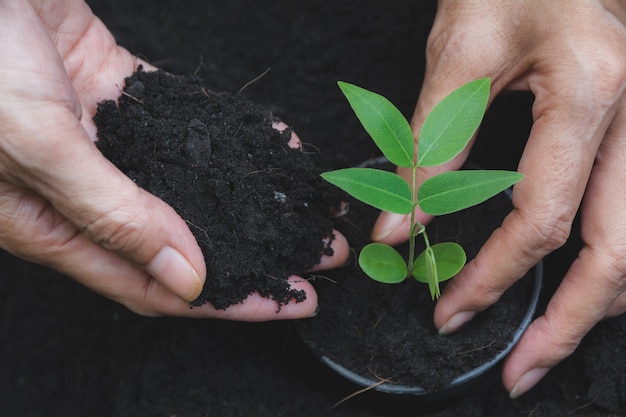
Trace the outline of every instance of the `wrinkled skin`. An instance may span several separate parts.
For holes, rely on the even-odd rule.
[[[503,383],[513,398],[520,396],[538,382],[550,368],[572,353],[582,338],[599,320],[623,313],[626,309],[626,122],[625,96],[626,74],[626,1],[511,1],[483,0],[477,1],[441,0],[427,48],[427,71],[412,123],[416,138],[425,116],[439,100],[463,83],[482,77],[492,78],[491,99],[504,90],[529,90],[536,96],[532,111],[534,123],[518,168],[526,177],[513,188],[513,210],[479,253],[447,287],[436,308],[434,320],[442,334],[450,333],[499,299],[502,293],[543,257],[563,245],[568,238],[575,215],[580,207],[584,246],[552,298],[544,314],[536,319],[506,361],[503,371]],[[409,224],[406,217],[382,213],[373,231],[373,239],[395,244],[405,238]],[[439,171],[459,168],[468,154],[468,150],[444,167],[419,172],[420,182]],[[418,210],[418,221],[428,221],[428,217]]]
[[[23,258],[49,266],[71,276],[85,285],[141,314],[223,318],[254,321],[312,316],[317,308],[316,294],[309,283],[295,276],[290,279],[292,287],[305,290],[308,296],[305,302],[287,304],[278,313],[276,304],[255,294],[240,304],[219,312],[209,306],[191,309],[188,303],[200,293],[206,274],[204,258],[185,222],[167,204],[139,188],[103,157],[94,145],[95,129],[92,119],[99,101],[116,98],[124,81],[140,64],[152,68],[117,45],[109,31],[82,0],[2,0],[0,8],[0,247]],[[334,244],[335,256],[323,258],[318,268],[328,268],[344,263],[348,252],[346,240],[339,234]],[[292,142],[296,148],[299,140],[294,136]]]

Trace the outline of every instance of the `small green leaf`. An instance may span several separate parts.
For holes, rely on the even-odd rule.
[[[406,181],[401,177],[394,173],[382,170],[367,168],[347,168],[328,172],[321,174],[322,178],[334,185],[342,189],[354,197],[380,210],[401,214],[408,214],[413,210],[413,206],[410,187]]]
[[[440,294],[437,268],[437,264],[434,253],[432,247],[428,247],[423,253],[424,264],[426,273],[426,278],[430,293],[432,299],[439,298]]]
[[[352,84],[339,81],[338,85],[365,129],[388,160],[397,166],[404,167],[412,167],[414,163],[414,137],[409,124],[406,119],[396,107],[384,97]]]
[[[458,244],[454,242],[443,242],[431,246],[433,253],[435,262],[437,266],[437,278],[438,282],[443,282],[453,277],[462,269],[466,262],[466,255],[464,249]],[[417,257],[414,263],[412,274],[416,280],[424,283],[428,283],[428,273],[426,256],[425,251]]]
[[[418,142],[418,166],[431,166],[440,165],[450,160],[456,156],[465,148],[480,124],[484,115],[490,94],[490,78],[481,78],[459,87],[437,104],[426,118],[420,130]]]
[[[363,271],[371,278],[377,281],[390,284],[402,282],[408,276],[407,267],[401,255],[393,248],[387,245],[379,243],[371,243],[363,248],[359,256],[359,264]]]
[[[435,176],[423,182],[418,191],[418,202],[421,209],[426,213],[433,215],[440,215],[452,213],[478,204],[500,193],[522,179],[523,175],[517,172],[497,170],[466,170],[446,172]]]

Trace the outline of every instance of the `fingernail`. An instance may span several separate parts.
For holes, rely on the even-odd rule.
[[[549,368],[535,368],[525,373],[518,381],[514,387],[511,391],[509,395],[511,399],[516,399],[518,398],[527,392],[539,382],[546,374],[549,370]]]
[[[384,225],[381,230],[373,230],[371,237],[373,241],[382,241],[402,226],[406,219],[406,215],[399,214],[395,213],[384,213],[384,221]]]
[[[319,306],[317,306],[314,312],[311,316],[308,317],[311,318],[312,318],[318,315],[319,311]]]
[[[198,297],[202,289],[203,284],[198,274],[182,254],[170,247],[163,247],[150,262],[147,266],[146,271],[162,285],[186,301],[190,302]]]
[[[450,318],[439,330],[439,335],[447,335],[452,333],[456,331],[475,316],[476,312],[467,311],[457,313]]]

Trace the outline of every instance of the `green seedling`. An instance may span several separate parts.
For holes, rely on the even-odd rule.
[[[338,84],[361,123],[386,158],[397,167],[409,168],[411,173],[410,185],[404,178],[392,172],[371,168],[349,168],[323,173],[322,177],[357,199],[378,209],[400,214],[410,215],[409,252],[406,262],[397,250],[385,244],[371,243],[364,247],[359,256],[359,265],[370,278],[383,283],[400,283],[410,276],[428,285],[432,299],[440,297],[439,283],[454,277],[466,263],[466,254],[463,248],[453,241],[430,245],[425,226],[416,221],[415,212],[418,205],[423,212],[436,216],[453,213],[478,204],[505,190],[523,178],[521,173],[498,170],[467,170],[442,173],[428,179],[417,189],[417,168],[441,165],[455,158],[468,144],[481,122],[486,109],[490,90],[490,79],[483,78],[468,83],[455,90],[435,106],[424,122],[418,138],[416,158],[414,137],[408,122],[397,108],[383,96],[345,82]],[[418,235],[424,238],[425,250],[416,257],[415,244]]]

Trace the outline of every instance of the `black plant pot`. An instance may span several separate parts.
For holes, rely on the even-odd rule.
[[[537,265],[502,296],[499,302],[477,316],[463,328],[449,336],[439,336],[432,322],[434,306],[427,287],[409,278],[401,284],[390,285],[377,283],[366,277],[353,259],[346,267],[323,274],[325,279],[316,279],[314,283],[319,296],[320,312],[315,318],[299,322],[300,334],[319,359],[339,375],[354,384],[354,392],[367,389],[367,395],[380,405],[382,401],[405,401],[429,403],[444,406],[454,400],[486,387],[497,378],[499,366],[517,343],[532,320],[538,303],[542,282],[542,263]],[[478,206],[450,215],[437,217],[427,227],[431,243],[454,240],[464,246],[470,260],[511,210],[510,192],[506,191]],[[351,208],[347,216],[338,219],[337,229],[344,233],[353,247],[355,256],[365,244],[369,243],[368,233],[377,215],[377,211],[357,201],[350,201]]]
[[[372,389],[382,393],[415,397],[414,400],[423,400],[429,402],[447,401],[452,399],[456,400],[485,387],[485,383],[491,383],[501,368],[501,363],[519,341],[534,317],[541,290],[543,277],[542,262],[534,267],[533,291],[526,312],[507,346],[491,359],[453,379],[448,385],[435,391],[428,391],[423,386],[390,383],[386,382],[382,383],[377,379],[359,374],[344,366],[334,361],[329,356],[321,355],[320,360],[335,372],[350,381],[365,388],[373,387]]]

